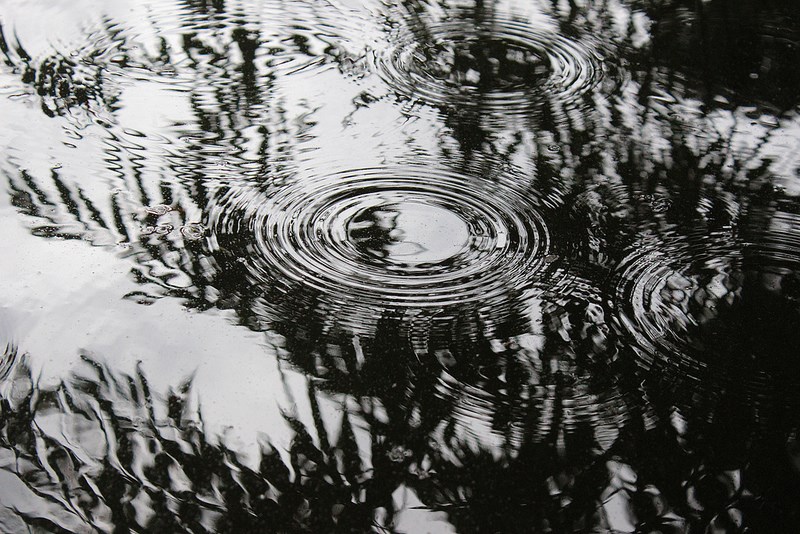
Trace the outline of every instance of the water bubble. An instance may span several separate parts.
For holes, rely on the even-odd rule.
[[[163,225],[158,225],[156,228],[156,233],[159,235],[166,235],[170,233],[174,228],[175,227],[171,224],[161,224]]]
[[[159,204],[160,205],[146,206],[144,208],[145,212],[151,215],[162,216],[174,209],[169,205]]]
[[[174,228],[173,224],[164,223],[166,224],[152,225],[147,225],[140,227],[140,235],[155,235],[164,236],[169,234]]]
[[[669,199],[661,198],[655,198],[650,201],[651,210],[655,213],[663,213],[669,210],[671,206],[671,202]]]
[[[185,225],[180,228],[180,232],[184,239],[190,241],[196,241],[201,239],[205,236],[206,232],[206,228],[200,223],[190,223]]]

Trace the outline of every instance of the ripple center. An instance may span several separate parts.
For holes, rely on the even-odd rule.
[[[347,242],[358,250],[368,261],[391,264],[402,267],[419,267],[429,264],[440,264],[452,259],[470,246],[470,230],[468,224],[456,213],[446,207],[418,199],[397,200],[382,195],[372,198],[362,199],[361,206],[346,223]]]

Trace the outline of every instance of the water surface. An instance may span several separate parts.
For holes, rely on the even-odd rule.
[[[800,115],[800,10],[793,0],[456,2],[145,0],[64,2],[5,0],[0,11],[0,532],[793,532],[800,523]]]

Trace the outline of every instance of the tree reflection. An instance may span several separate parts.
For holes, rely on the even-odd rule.
[[[779,181],[767,150],[771,137],[791,115],[775,114],[776,127],[754,128],[754,149],[735,146],[754,113],[797,105],[794,52],[756,33],[762,28],[737,15],[749,57],[719,58],[733,48],[717,45],[737,29],[725,29],[722,1],[691,9],[680,2],[635,2],[615,8],[631,21],[620,29],[607,5],[572,2],[546,10],[565,29],[585,21],[619,63],[615,91],[599,88],[572,102],[540,100],[521,118],[487,104],[490,93],[539,84],[548,71],[540,57],[484,30],[464,40],[441,42],[426,25],[426,9],[450,7],[406,3],[407,14],[431,74],[447,85],[467,88],[471,102],[464,106],[462,93],[437,106],[443,154],[469,174],[492,177],[498,168],[515,169],[528,192],[562,228],[556,251],[568,260],[569,285],[523,293],[512,287],[491,305],[458,304],[434,311],[375,306],[350,310],[324,292],[288,280],[280,287],[258,287],[239,260],[253,250],[247,234],[236,222],[218,230],[216,250],[166,229],[207,222],[232,188],[243,184],[270,193],[292,176],[313,129],[314,115],[296,118],[273,93],[283,59],[298,66],[314,56],[299,32],[286,39],[265,64],[258,56],[266,38],[219,2],[189,2],[190,12],[208,19],[212,31],[182,30],[180,51],[161,44],[158,58],[136,56],[129,42],[119,46],[133,54],[123,64],[190,72],[190,101],[197,130],[183,153],[168,156],[170,174],[150,181],[136,164],[137,150],[120,150],[132,170],[120,171],[129,195],[91,190],[56,167],[46,177],[24,170],[7,180],[13,206],[36,221],[34,235],[82,239],[101,247],[125,242],[142,284],[151,283],[197,307],[233,308],[244,325],[281,336],[286,361],[309,379],[304,395],[313,409],[312,421],[284,414],[294,436],[287,452],[266,443],[257,469],[203,431],[202,419],[186,405],[189,382],[169,394],[158,415],[144,375],[121,377],[94,361],[88,378],[67,381],[55,391],[40,391],[20,355],[8,347],[0,368],[19,391],[3,399],[0,447],[16,464],[11,472],[47,513],[17,513],[26,524],[56,531],[90,525],[98,530],[352,532],[393,528],[401,512],[394,495],[404,488],[431,510],[441,511],[458,531],[527,531],[624,530],[689,532],[796,524],[797,412],[797,247],[779,238],[797,234],[794,202],[773,186]],[[699,377],[654,356],[648,366],[610,303],[615,270],[637,247],[665,248],[670,270],[651,309],[673,346],[703,362]],[[85,63],[53,57],[34,64],[23,47],[0,34],[0,51],[39,96],[45,114],[65,116],[77,106],[116,107],[96,69],[92,83],[76,82]],[[732,256],[713,257],[696,277],[667,247],[698,232],[745,240]],[[386,260],[397,243],[397,212],[383,208],[364,213],[349,237],[369,253]],[[461,26],[491,25],[498,6],[482,2],[451,12]],[[76,441],[43,431],[40,420],[57,417],[76,429]],[[317,399],[342,400],[336,440],[327,438],[332,425]],[[645,14],[654,22],[644,46],[636,42],[634,18]],[[750,75],[755,67],[787,92],[775,94]],[[769,8],[743,3],[770,20],[791,7]],[[236,182],[212,174],[222,163],[238,172]],[[683,17],[691,17],[693,35],[684,35]],[[142,225],[165,230],[142,237]],[[734,130],[720,133],[719,124],[731,122]],[[369,454],[357,442],[366,438]]]

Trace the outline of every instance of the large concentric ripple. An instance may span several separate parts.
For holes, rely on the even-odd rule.
[[[395,167],[347,170],[283,185],[262,196],[250,190],[233,191],[224,203],[240,208],[223,210],[227,218],[238,211],[243,220],[233,226],[253,232],[253,246],[245,260],[256,279],[287,282],[340,300],[371,304],[377,308],[442,306],[491,299],[525,285],[536,276],[549,251],[549,233],[530,196],[510,183],[491,181],[421,166]],[[223,219],[215,222],[218,235],[231,231],[230,221]]]
[[[378,72],[391,87],[408,97],[417,98],[433,105],[476,106],[504,113],[524,113],[546,100],[555,100],[564,103],[577,99],[599,83],[604,74],[602,59],[594,49],[580,40],[564,37],[552,31],[509,20],[497,20],[486,26],[456,22],[440,22],[423,30],[407,28],[396,36],[392,46],[386,47],[375,57]]]

